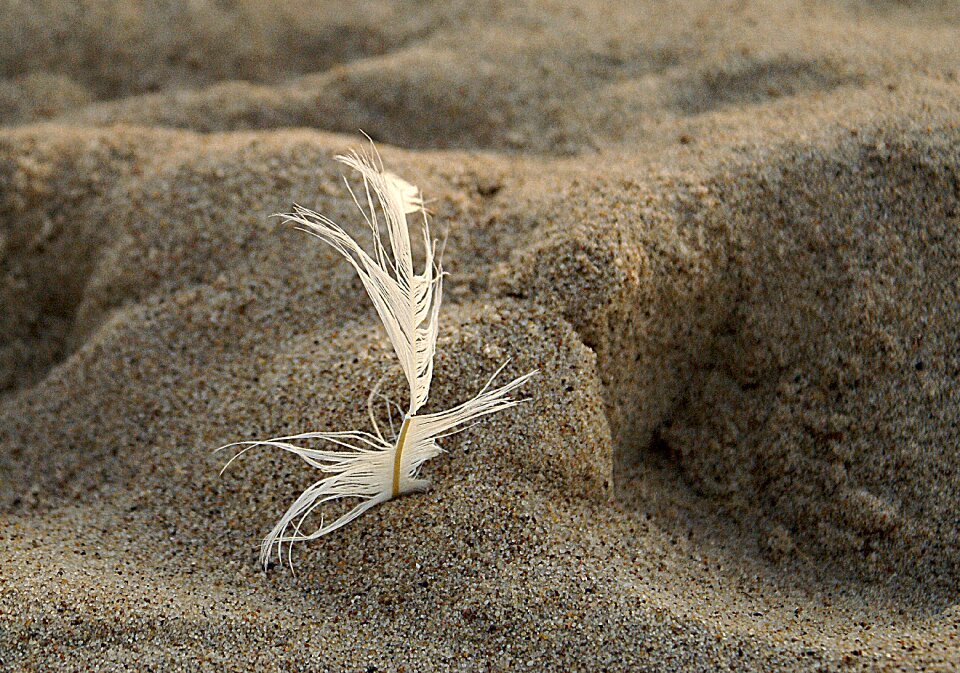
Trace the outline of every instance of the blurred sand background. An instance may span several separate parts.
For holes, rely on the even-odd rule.
[[[0,666],[3,670],[656,671],[957,670],[960,654],[960,4],[949,0],[663,1],[558,3],[50,0],[0,0]],[[268,217],[295,201],[331,216],[358,237],[364,230],[332,157],[359,142],[361,128],[377,142],[389,169],[422,187],[446,243],[447,289],[430,411],[470,395],[508,355],[510,375],[540,367],[530,403],[444,442],[449,453],[427,464],[432,492],[389,502],[333,536],[295,549],[295,570],[257,567],[258,540],[316,474],[290,456],[252,452],[221,477],[213,448],[228,441],[311,430],[366,428],[366,393],[384,373],[399,397],[401,378],[375,314],[348,266],[322,245]]]

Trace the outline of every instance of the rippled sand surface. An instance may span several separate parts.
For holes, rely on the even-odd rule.
[[[0,510],[0,667],[6,670],[655,671],[957,670],[960,649],[960,8],[948,1],[529,3],[148,2],[0,0]],[[269,217],[297,202],[331,216],[359,238],[366,231],[332,157],[362,141],[359,128],[375,139],[389,169],[422,188],[445,246],[446,288],[430,410],[443,409],[473,393],[508,356],[508,376],[539,367],[530,402],[445,441],[446,454],[426,465],[431,492],[390,501],[334,535],[295,549],[294,568],[257,566],[258,541],[316,473],[289,456],[253,451],[218,477],[223,458],[210,450],[228,441],[314,430],[367,428],[366,393],[383,377],[386,392],[402,397],[402,378],[376,315],[351,269],[329,249]]]

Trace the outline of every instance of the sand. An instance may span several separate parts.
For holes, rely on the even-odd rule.
[[[949,1],[535,3],[473,3],[153,2],[0,2],[0,479],[0,666],[3,670],[648,671],[957,670],[960,658],[960,9]],[[382,329],[353,272],[327,248],[269,217],[297,202],[331,216],[359,237],[364,230],[332,157],[360,142],[359,128],[375,139],[389,168],[422,188],[445,243],[446,292],[430,410],[467,398],[509,356],[508,375],[541,369],[528,403],[443,442],[447,453],[426,465],[432,491],[388,502],[334,535],[296,548],[293,568],[257,566],[258,541],[316,474],[292,457],[263,451],[247,455],[219,477],[224,442],[303,431],[366,428],[366,394],[377,381],[399,398],[403,382]]]

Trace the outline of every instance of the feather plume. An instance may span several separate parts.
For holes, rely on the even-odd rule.
[[[336,158],[361,174],[367,209],[362,206],[348,183],[347,187],[371,230],[373,242],[373,255],[369,255],[338,225],[325,216],[295,205],[294,212],[284,216],[286,220],[327,243],[345,257],[358,274],[383,323],[410,387],[410,414],[414,414],[427,401],[432,375],[442,291],[443,271],[436,256],[422,199],[417,188],[383,169],[378,155],[354,152]],[[422,273],[414,271],[407,214],[418,212],[423,216],[420,224],[425,256]],[[390,248],[390,254],[381,241],[380,219],[385,222]]]
[[[494,380],[507,364],[500,367],[475,397],[443,412],[417,414],[428,398],[432,379],[444,275],[430,231],[422,196],[416,187],[384,169],[379,155],[374,148],[370,153],[353,152],[336,158],[362,175],[363,187],[360,199],[345,179],[346,186],[369,228],[374,243],[369,254],[335,222],[320,214],[297,205],[283,218],[337,250],[355,269],[384,326],[409,386],[409,404],[398,430],[392,423],[389,438],[384,438],[371,407],[378,390],[372,390],[367,404],[374,431],[316,432],[229,444],[220,448],[243,447],[223,468],[249,449],[265,446],[293,453],[324,475],[299,496],[262,542],[260,560],[266,568],[274,551],[281,560],[285,544],[289,560],[292,543],[316,539],[348,524],[374,506],[401,495],[426,490],[431,484],[418,476],[423,463],[443,452],[437,441],[459,431],[477,419],[519,404],[510,395],[536,373],[532,371],[502,386],[491,389]],[[320,525],[309,532],[302,531],[305,521],[325,503],[342,499],[358,501],[352,509],[326,524],[321,513]],[[407,215],[416,215],[424,261],[419,273],[415,269]],[[318,440],[334,446],[325,450],[311,448],[311,443]],[[389,249],[382,242],[381,221],[385,229]]]

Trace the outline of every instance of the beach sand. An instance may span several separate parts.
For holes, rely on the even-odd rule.
[[[960,666],[960,10],[950,1],[512,3],[154,2],[0,2],[0,480],[0,666],[3,670],[636,671],[954,671]],[[258,566],[259,540],[318,473],[291,456],[261,448],[218,473],[228,456],[211,451],[227,442],[308,431],[367,429],[367,393],[382,377],[386,393],[402,398],[402,377],[382,328],[352,269],[327,247],[269,216],[299,203],[332,217],[359,239],[365,231],[333,156],[364,142],[360,128],[376,142],[388,169],[421,187],[444,245],[445,289],[434,384],[427,410],[442,410],[471,396],[508,357],[507,376],[539,368],[526,402],[442,443],[447,452],[424,466],[431,491],[387,502],[333,535],[295,547],[291,568]]]

